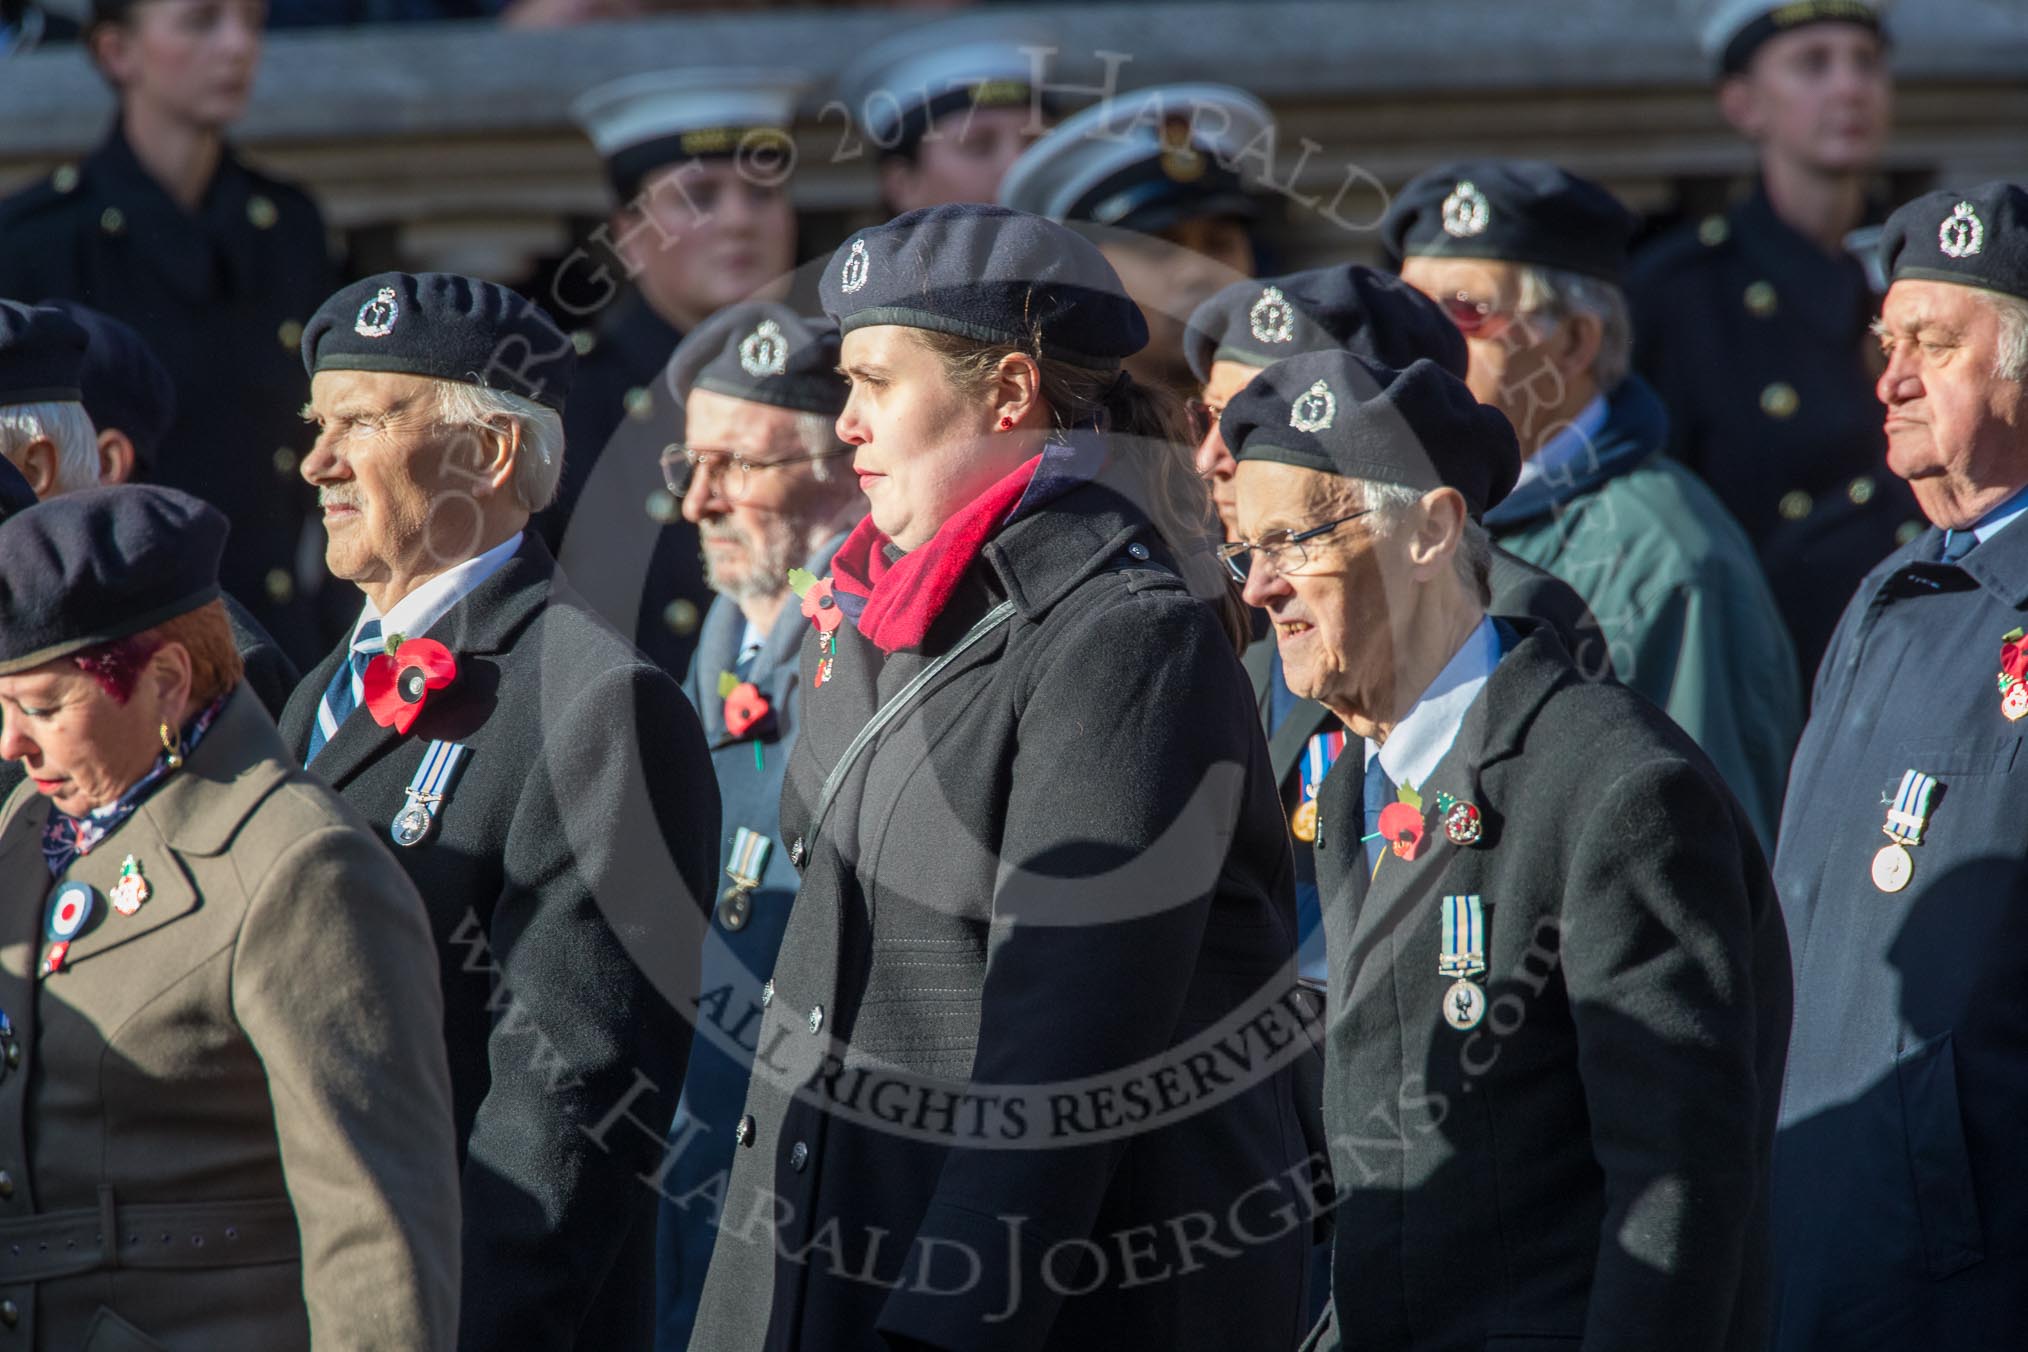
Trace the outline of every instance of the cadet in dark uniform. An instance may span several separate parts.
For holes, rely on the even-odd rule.
[[[833,425],[848,390],[837,370],[839,334],[829,319],[802,317],[780,303],[752,300],[721,310],[679,345],[670,376],[691,440],[664,460],[671,491],[680,494],[684,516],[702,531],[709,578],[717,597],[706,617],[684,690],[704,722],[722,807],[720,892],[703,956],[701,1015],[669,1144],[673,1162],[657,1187],[663,1197],[657,1243],[657,1349],[686,1349],[717,1231],[714,1185],[731,1164],[762,1010],[761,985],[773,967],[798,882],[778,825],[783,783],[806,690],[799,689],[798,654],[809,625],[790,582],[792,568],[823,576],[847,529],[865,513],[865,501]]]
[[[1270,366],[1227,405],[1222,424],[1236,455],[1249,602],[1268,609],[1292,688],[1333,708],[1364,753],[1341,756],[1320,794],[1317,858],[1331,938],[1325,1110],[1337,1186],[1333,1303],[1308,1346],[1398,1352],[1472,1352],[1506,1345],[1716,1351],[1756,1347],[1765,1313],[1766,1177],[1789,1012],[1788,954],[1777,901],[1752,826],[1707,759],[1658,709],[1615,682],[1586,681],[1540,625],[1488,617],[1482,515],[1510,491],[1521,463],[1510,425],[1430,360],[1397,371],[1329,351]]]
[[[1664,236],[1636,258],[1626,283],[1635,318],[1635,360],[1670,410],[1669,450],[1704,477],[1756,547],[1808,683],[1829,640],[1837,598],[1922,524],[1906,487],[1881,465],[1884,446],[1871,389],[1876,370],[1867,329],[1879,301],[1864,262],[1847,239],[1871,241],[1865,192],[1888,133],[1891,80],[1875,0],[1722,0],[1704,29],[1705,52],[1720,63],[1720,107],[1734,127],[1755,143],[1761,163],[1752,192],[1735,206]]]
[[[877,163],[883,205],[890,214],[953,203],[991,203],[1012,163],[1055,121],[1056,100],[1035,81],[1052,44],[1045,32],[1017,29],[998,17],[921,24],[880,43],[853,62],[839,79],[839,98]]]
[[[366,595],[354,628],[297,689],[279,724],[291,752],[339,791],[395,854],[427,902],[441,976],[464,1213],[460,1346],[470,1352],[636,1352],[651,1343],[655,1194],[651,1187],[684,1069],[703,910],[718,864],[718,801],[697,719],[675,683],[588,611],[527,521],[553,494],[562,451],[561,413],[574,355],[567,338],[540,309],[501,286],[453,275],[385,273],[339,291],[314,313],[303,342],[319,436],[302,469],[326,507],[326,566]]]
[[[566,533],[572,515],[598,467],[629,484],[654,484],[654,468],[664,447],[683,441],[681,422],[664,370],[680,338],[722,306],[784,287],[794,263],[796,225],[787,185],[795,159],[789,135],[799,86],[775,72],[685,70],[629,76],[582,94],[572,108],[604,162],[618,205],[594,243],[573,256],[558,276],[558,292],[601,312],[595,323],[571,334],[581,356],[566,424],[566,457],[557,500],[538,517],[537,528],[560,560],[589,578],[597,564],[577,557]],[[608,618],[678,680],[685,674],[708,595],[698,558],[696,532],[679,517],[673,497],[650,491],[623,495],[623,508],[595,513],[589,545],[601,552],[610,531],[658,530],[635,613],[606,612]]]
[[[250,0],[96,0],[88,40],[94,62],[120,94],[120,112],[102,145],[85,159],[0,202],[0,296],[28,301],[76,299],[134,326],[169,368],[177,390],[177,419],[163,439],[154,481],[188,491],[218,506],[234,524],[221,579],[286,649],[305,658],[322,646],[293,570],[310,502],[295,472],[308,436],[298,415],[306,392],[295,352],[304,321],[335,284],[323,222],[313,202],[298,189],[246,167],[223,141],[224,130],[244,109],[260,53],[262,9]]]
[[[1207,480],[1229,540],[1236,539],[1237,508],[1231,492],[1236,464],[1222,438],[1217,418],[1227,402],[1264,368],[1306,352],[1343,350],[1397,369],[1428,357],[1462,380],[1468,363],[1465,341],[1440,307],[1396,277],[1356,263],[1231,284],[1191,314],[1185,342],[1186,355],[1202,387],[1197,469]],[[1294,827],[1303,974],[1320,982],[1325,978],[1322,930],[1310,843],[1315,833],[1314,794],[1344,745],[1342,729],[1328,708],[1289,692],[1264,623],[1244,656],[1269,742],[1271,764]],[[1582,669],[1598,676],[1611,673],[1605,642],[1581,597],[1562,580],[1492,545],[1489,557],[1492,613],[1539,619],[1553,630]]]
[[[1196,391],[1183,350],[1185,325],[1195,307],[1234,279],[1254,274],[1256,261],[1250,228],[1259,208],[1236,166],[1243,151],[1272,135],[1273,116],[1262,102],[1242,90],[1213,83],[1155,86],[1109,98],[1065,120],[1022,155],[1001,184],[1001,204],[1085,227],[1144,314],[1150,330],[1150,343],[1126,364],[1137,380],[1187,396]]]
[[[1908,480],[1933,527],[1873,569],[1846,608],[1818,676],[1814,711],[1794,760],[1775,871],[1796,954],[1797,1011],[1774,1178],[1779,1323],[1772,1346],[1782,1352],[1997,1346],[2028,1324],[2028,1180],[2019,1143],[2028,1105],[2028,872],[2028,815],[2021,810],[2028,599],[2028,429],[2018,412],[2028,403],[2028,188],[1993,182],[1966,192],[1931,192],[1888,218],[1882,254],[1892,280],[1880,320],[1889,469]]]
[[[836,1350],[1157,1347],[1182,1350],[1293,1345],[1302,1323],[1305,1139],[1290,1064],[1308,1045],[1287,1001],[1294,944],[1286,833],[1230,633],[1181,576],[1208,552],[1208,506],[1179,441],[1182,412],[1119,371],[1147,337],[1139,314],[1096,249],[1060,225],[998,208],[954,206],[910,214],[852,237],[821,278],[853,393],[839,422],[871,511],[804,595],[803,724],[783,795],[782,828],[804,878],[771,980],[723,1220],[691,1346],[701,1352],[797,1347]],[[1221,1036],[1233,1062],[1202,1050]]]

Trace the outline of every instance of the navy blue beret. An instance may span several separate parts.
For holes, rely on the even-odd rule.
[[[0,299],[0,406],[55,402],[77,402],[80,397],[79,375],[87,342],[85,331],[63,312],[47,306],[34,306]]]
[[[1440,306],[1396,276],[1364,265],[1351,264],[1229,284],[1197,307],[1189,319],[1184,341],[1186,359],[1200,382],[1208,379],[1212,363],[1225,359],[1260,368],[1305,352],[1343,349],[1394,368],[1406,367],[1419,358],[1429,358],[1463,380],[1470,360],[1464,338]]]
[[[36,504],[37,497],[25,477],[4,457],[0,457],[0,522]]]
[[[73,301],[53,300],[49,306],[63,310],[87,333],[88,342],[80,375],[81,401],[98,430],[116,429],[128,437],[142,466],[153,466],[158,448],[173,420],[177,402],[172,377],[139,333],[122,321]]]
[[[1604,187],[1545,162],[1497,159],[1448,163],[1418,176],[1403,188],[1389,208],[1380,226],[1383,244],[1395,259],[1417,256],[1490,259],[1567,270],[1619,283],[1639,219]]]
[[[836,326],[826,319],[800,316],[786,304],[763,300],[738,303],[718,311],[679,342],[671,359],[670,381],[677,398],[686,402],[693,388],[792,410],[836,416],[844,407],[849,387],[837,371],[840,337]]]
[[[1996,179],[1964,193],[1942,189],[1917,198],[1894,210],[1884,225],[1881,246],[1882,265],[1890,280],[1910,279],[1951,282],[2028,299],[2028,187]]]
[[[207,504],[183,492],[152,485],[123,485],[78,491],[51,498],[0,523],[0,675],[22,671],[105,642],[127,637],[200,607],[219,595],[218,569],[228,530],[226,517]]]
[[[1460,492],[1475,520],[1504,499],[1518,479],[1521,458],[1515,433],[1503,413],[1477,401],[1463,381],[1426,358],[1397,370],[1339,349],[1300,355],[1266,368],[1228,402],[1221,419],[1221,435],[1237,461],[1270,460],[1348,478],[1403,485],[1424,492],[1446,485]]]
[[[340,288],[322,304],[304,329],[300,346],[306,371],[351,370],[401,373],[467,383],[525,397],[561,412],[577,360],[573,344],[542,308],[505,286],[456,274],[388,272]]]
[[[845,335],[863,326],[896,325],[925,329],[988,343],[1010,343],[1074,365],[1111,370],[1149,341],[1146,321],[1097,247],[1066,227],[1038,216],[995,206],[964,204],[922,208],[857,233],[836,251],[820,282],[820,299],[826,313]]]

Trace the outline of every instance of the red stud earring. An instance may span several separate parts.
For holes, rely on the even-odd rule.
[[[1002,416],[999,422],[999,429],[1003,431],[1010,430],[1014,424],[1014,420],[1009,416]]]

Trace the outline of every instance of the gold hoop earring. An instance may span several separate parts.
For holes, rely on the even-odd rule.
[[[166,758],[167,769],[174,770],[180,768],[184,763],[179,737],[165,721],[159,725],[159,735]]]

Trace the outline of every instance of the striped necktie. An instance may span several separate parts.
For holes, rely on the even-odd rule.
[[[318,707],[305,761],[306,768],[335,734],[346,717],[357,707],[363,696],[363,674],[370,659],[384,650],[380,620],[370,617],[362,623],[354,637],[347,661],[338,667],[324,693]]]
[[[1397,788],[1385,771],[1380,757],[1376,753],[1366,765],[1363,793],[1365,847],[1369,869],[1377,868],[1381,856],[1388,844],[1379,837],[1379,819],[1384,808],[1396,800]]]

